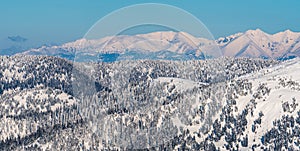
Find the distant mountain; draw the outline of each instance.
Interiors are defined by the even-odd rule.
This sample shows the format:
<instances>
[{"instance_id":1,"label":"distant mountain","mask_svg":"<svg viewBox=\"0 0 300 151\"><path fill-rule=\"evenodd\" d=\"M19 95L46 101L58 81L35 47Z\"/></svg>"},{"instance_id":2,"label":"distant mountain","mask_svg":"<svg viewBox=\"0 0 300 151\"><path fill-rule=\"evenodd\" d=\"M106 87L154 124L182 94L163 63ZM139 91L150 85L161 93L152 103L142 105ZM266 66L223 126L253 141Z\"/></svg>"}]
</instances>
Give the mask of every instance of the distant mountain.
<instances>
[{"instance_id":1,"label":"distant mountain","mask_svg":"<svg viewBox=\"0 0 300 151\"><path fill-rule=\"evenodd\" d=\"M271 35L264 32L259 29L254 30L250 30L246 32L224 38L219 38L218 42L225 56L232 56L241 57L239 56L248 57L254 57L267 58L282 59L300 55L300 43L299 45L300 37L300 33L296 33L289 30Z\"/></svg>"},{"instance_id":2,"label":"distant mountain","mask_svg":"<svg viewBox=\"0 0 300 151\"><path fill-rule=\"evenodd\" d=\"M181 32L155 32L146 34L134 35L121 35L93 40L82 39L64 44L60 46L43 47L26 51L21 54L32 55L46 55L57 56L69 59L74 59L75 56L81 59L101 59L101 57L109 55L111 61L129 59L145 59L145 57L152 59L182 60L193 59L202 59L205 57L214 57L224 55L224 56L239 57L267 58L280 59L287 59L296 57L300 55L300 33L293 32L289 30L271 35L264 32L259 29L254 30L249 30L244 33L238 33L227 37L223 37L216 40L212 40L195 37L187 33Z\"/></svg>"},{"instance_id":3,"label":"distant mountain","mask_svg":"<svg viewBox=\"0 0 300 151\"><path fill-rule=\"evenodd\" d=\"M64 58L73 59L76 52L76 57L80 56L80 59L84 58L91 59L99 59L99 54L100 56L118 57L118 59L122 60L130 58L131 59L144 59L145 56L151 57L151 59L159 59L166 58L174 60L186 60L190 58L203 58L209 50L212 52L211 50L217 49L217 43L213 41L201 38L197 38L187 33L181 32L154 32L154 33L135 35L131 36L127 35L122 35L111 37L107 37L100 39L94 40L90 40L82 39L72 42L61 45L62 46L43 47L35 49L31 49L21 54L32 55L44 55L59 56ZM117 58L113 59L108 60L116 60ZM207 50L204 52L201 50ZM214 55L211 52L210 55ZM113 55L106 55L111 54Z\"/></svg>"}]
</instances>

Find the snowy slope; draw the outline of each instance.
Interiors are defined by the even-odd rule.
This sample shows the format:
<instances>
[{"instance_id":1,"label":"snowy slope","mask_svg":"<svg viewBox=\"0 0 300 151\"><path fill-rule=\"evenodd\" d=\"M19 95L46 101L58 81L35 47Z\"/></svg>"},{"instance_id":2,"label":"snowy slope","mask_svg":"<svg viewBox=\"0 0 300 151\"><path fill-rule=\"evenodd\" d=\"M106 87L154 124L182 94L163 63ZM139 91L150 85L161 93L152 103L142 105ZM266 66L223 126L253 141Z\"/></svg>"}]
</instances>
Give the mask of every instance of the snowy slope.
<instances>
[{"instance_id":1,"label":"snowy slope","mask_svg":"<svg viewBox=\"0 0 300 151\"><path fill-rule=\"evenodd\" d=\"M288 102L288 104L292 105L294 100L297 105L300 101L300 88L299 84L300 80L299 73L300 74L300 59L295 59L285 63L279 66L272 68L262 70L263 75L259 74L253 74L246 78L252 78L251 82L253 83L253 88L257 90L261 83L270 89L270 93L267 95L256 101L257 105L255 111L254 109L254 114L259 114L260 111L265 115L261 119L262 123L257 129L255 134L250 137L250 144L255 138L258 142L265 132L270 129L274 126L273 123L274 121L282 117L287 115L296 117L297 113L300 109L299 105L289 111L284 111L283 106L284 103ZM243 108L244 103L250 100L247 95L246 97L241 97L238 102L238 108ZM251 127L249 125L248 129L249 133L251 131ZM250 118L250 121L256 120Z\"/></svg>"},{"instance_id":2,"label":"snowy slope","mask_svg":"<svg viewBox=\"0 0 300 151\"><path fill-rule=\"evenodd\" d=\"M234 109L229 114L229 116L238 122L240 117L245 117L244 121L248 122L246 126L239 127L239 125L229 122L222 121L222 116L227 116L223 111L220 115L220 118L217 118L223 128L231 133L226 133L221 136L219 141L212 141L215 146L216 147L222 150L231 149L244 150L248 150L252 149L256 150L263 149L280 150L285 149L298 150L300 138L296 131L299 131L300 119L299 115L300 107L299 105L300 101L300 79L299 75L300 71L300 59L294 59L276 66L262 70L256 73L250 74L238 78L235 80L247 80L252 86L250 93L235 96L236 105L225 105L224 109ZM209 134L213 137L218 134L218 129L213 128ZM246 140L247 144L243 146L241 142ZM226 124L231 126L234 128L226 128ZM242 133L238 133L239 129L243 129ZM233 140L227 138L233 136L235 136Z\"/></svg>"}]
</instances>

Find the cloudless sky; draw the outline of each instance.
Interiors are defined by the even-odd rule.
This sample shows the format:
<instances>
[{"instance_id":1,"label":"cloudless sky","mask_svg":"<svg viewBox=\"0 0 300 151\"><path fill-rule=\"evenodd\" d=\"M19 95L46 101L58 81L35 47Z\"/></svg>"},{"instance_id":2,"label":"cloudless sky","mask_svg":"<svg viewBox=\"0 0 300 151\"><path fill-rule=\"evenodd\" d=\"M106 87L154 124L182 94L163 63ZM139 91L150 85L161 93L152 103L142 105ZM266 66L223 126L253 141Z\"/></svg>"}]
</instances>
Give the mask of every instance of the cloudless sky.
<instances>
[{"instance_id":1,"label":"cloudless sky","mask_svg":"<svg viewBox=\"0 0 300 151\"><path fill-rule=\"evenodd\" d=\"M2 0L0 4L0 48L8 47L13 43L8 40L7 36L15 36L19 35L28 39L26 42L33 46L38 46L44 44L51 44L55 43L59 44L82 38L91 26L104 16L117 9L134 4L149 3L160 3L172 5L188 11L204 23L216 38L252 29L259 28L268 33L274 33L288 29L300 32L300 1L298 0L218 0L168 0L164 1L152 0L87 0L23 0Z\"/></svg>"}]
</instances>

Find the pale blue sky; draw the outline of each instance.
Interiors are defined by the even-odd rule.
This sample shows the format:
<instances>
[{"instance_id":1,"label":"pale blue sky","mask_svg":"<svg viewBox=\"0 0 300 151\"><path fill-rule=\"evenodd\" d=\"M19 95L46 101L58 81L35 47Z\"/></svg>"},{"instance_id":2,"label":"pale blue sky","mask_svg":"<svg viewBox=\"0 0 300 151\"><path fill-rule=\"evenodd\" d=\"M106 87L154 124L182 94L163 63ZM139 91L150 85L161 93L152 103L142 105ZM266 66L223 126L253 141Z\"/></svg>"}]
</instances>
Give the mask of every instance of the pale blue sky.
<instances>
[{"instance_id":1,"label":"pale blue sky","mask_svg":"<svg viewBox=\"0 0 300 151\"><path fill-rule=\"evenodd\" d=\"M60 43L68 42L82 37L95 22L104 16L113 11L123 7L135 4L148 3L160 3L172 5L183 9L194 15L205 24L215 37L225 36L239 32L243 32L249 29L254 29L259 28L269 33L273 33L289 29L293 31L300 31L300 0L236 0L209 0L205 1L195 0L169 0L165 1L151 0L120 0L116 1L108 0L48 0L2 0L0 6L0 48L2 49L17 44L11 41L6 37L19 35L29 40L17 45L22 45L38 46L43 44Z\"/></svg>"}]
</instances>

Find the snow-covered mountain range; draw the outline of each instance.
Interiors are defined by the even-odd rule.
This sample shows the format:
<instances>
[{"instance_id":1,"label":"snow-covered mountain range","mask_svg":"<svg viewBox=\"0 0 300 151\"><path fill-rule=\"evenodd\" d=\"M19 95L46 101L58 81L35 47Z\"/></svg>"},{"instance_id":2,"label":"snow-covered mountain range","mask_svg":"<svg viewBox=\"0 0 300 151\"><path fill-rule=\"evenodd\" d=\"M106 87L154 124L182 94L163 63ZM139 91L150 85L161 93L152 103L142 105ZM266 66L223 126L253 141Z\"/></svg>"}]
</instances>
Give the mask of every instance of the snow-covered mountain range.
<instances>
[{"instance_id":1,"label":"snow-covered mountain range","mask_svg":"<svg viewBox=\"0 0 300 151\"><path fill-rule=\"evenodd\" d=\"M99 55L106 54L106 57L110 57L109 61L118 59L122 60L130 58L131 59L137 59L147 56L153 59L171 59L175 60L200 59L204 57L224 56L239 57L271 58L274 59L287 59L296 57L300 55L300 33L294 32L288 30L274 34L268 34L259 29L254 30L249 30L243 33L238 33L227 37L223 37L216 40L211 40L203 38L199 38L187 33L181 32L174 32L170 31L156 32L146 34L132 35L121 35L103 38L94 40L80 39L73 42L66 43L62 45L49 47L45 46L35 49L31 49L22 53L28 55L45 55L58 56L70 59L74 59L75 55L79 56L83 55L88 58L93 57L99 58ZM114 54L108 56L107 54Z\"/></svg>"}]
</instances>

